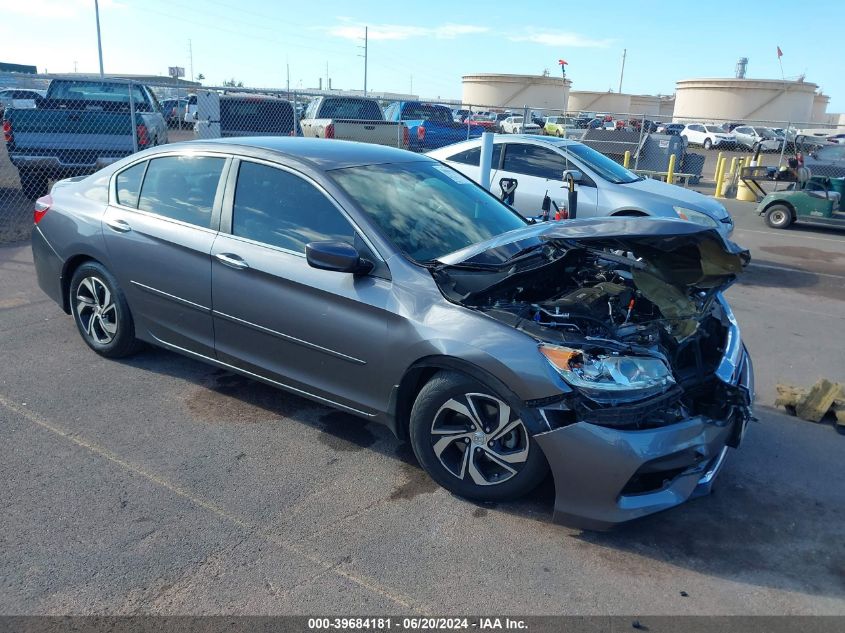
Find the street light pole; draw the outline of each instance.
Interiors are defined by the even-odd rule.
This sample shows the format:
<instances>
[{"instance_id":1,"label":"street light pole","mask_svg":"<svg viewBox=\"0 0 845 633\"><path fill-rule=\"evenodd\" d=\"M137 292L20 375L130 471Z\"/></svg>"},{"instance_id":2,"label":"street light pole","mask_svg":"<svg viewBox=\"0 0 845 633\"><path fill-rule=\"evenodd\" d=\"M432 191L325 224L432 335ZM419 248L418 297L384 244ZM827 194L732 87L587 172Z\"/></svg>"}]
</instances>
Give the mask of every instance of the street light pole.
<instances>
[{"instance_id":1,"label":"street light pole","mask_svg":"<svg viewBox=\"0 0 845 633\"><path fill-rule=\"evenodd\" d=\"M96 20L97 36L97 40L99 60L99 70L101 78L104 76L103 59L101 40L101 36L99 15L98 0L95 0L95 12Z\"/></svg>"}]
</instances>

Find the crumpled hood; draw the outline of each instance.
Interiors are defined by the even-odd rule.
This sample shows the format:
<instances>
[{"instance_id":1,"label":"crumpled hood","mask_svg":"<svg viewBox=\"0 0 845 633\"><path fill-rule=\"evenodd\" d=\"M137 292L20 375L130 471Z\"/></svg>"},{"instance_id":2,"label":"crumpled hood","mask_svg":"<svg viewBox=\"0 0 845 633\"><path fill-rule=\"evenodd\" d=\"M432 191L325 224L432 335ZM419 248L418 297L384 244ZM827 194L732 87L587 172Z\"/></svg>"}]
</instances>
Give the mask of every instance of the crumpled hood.
<instances>
[{"instance_id":1,"label":"crumpled hood","mask_svg":"<svg viewBox=\"0 0 845 633\"><path fill-rule=\"evenodd\" d=\"M750 260L749 252L727 239L715 229L678 219L643 217L607 217L540 223L512 231L441 257L437 261L447 266L501 268L504 274L515 255L545 243L567 248L576 247L634 252L653 273L672 285L680 288L723 289L729 286Z\"/></svg>"},{"instance_id":2,"label":"crumpled hood","mask_svg":"<svg viewBox=\"0 0 845 633\"><path fill-rule=\"evenodd\" d=\"M626 189L641 191L652 196L662 196L666 205L686 207L704 212L718 220L725 218L729 215L725 207L719 202L695 191L667 183L656 179L645 178L637 181L620 185Z\"/></svg>"}]
</instances>

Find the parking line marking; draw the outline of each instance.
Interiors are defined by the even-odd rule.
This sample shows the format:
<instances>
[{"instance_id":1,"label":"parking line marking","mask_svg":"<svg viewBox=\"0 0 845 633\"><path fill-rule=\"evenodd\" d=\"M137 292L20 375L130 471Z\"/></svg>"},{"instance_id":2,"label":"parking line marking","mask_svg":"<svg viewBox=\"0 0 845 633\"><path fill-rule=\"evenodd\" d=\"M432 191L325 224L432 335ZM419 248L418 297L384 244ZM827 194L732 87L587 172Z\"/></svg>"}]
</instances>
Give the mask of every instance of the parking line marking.
<instances>
[{"instance_id":1,"label":"parking line marking","mask_svg":"<svg viewBox=\"0 0 845 633\"><path fill-rule=\"evenodd\" d=\"M828 238L811 235L807 235L802 233L793 231L791 232L778 232L759 230L740 228L742 227L735 227L735 232L742 231L753 233L783 237L799 237L805 239L820 241L826 241L833 242L845 245L845 240L841 239Z\"/></svg>"},{"instance_id":2,"label":"parking line marking","mask_svg":"<svg viewBox=\"0 0 845 633\"><path fill-rule=\"evenodd\" d=\"M113 452L78 435L67 431L30 409L18 405L0 393L0 405L16 413L32 423L109 461L123 469L141 477L197 505L211 513L296 554L323 569L317 575L331 572L386 598L407 609L422 613L433 613L437 610L426 608L423 612L413 605L413 600L383 585L374 579L339 568L337 562L326 560L275 534L260 529L212 502L202 499L161 477L123 459Z\"/></svg>"},{"instance_id":3,"label":"parking line marking","mask_svg":"<svg viewBox=\"0 0 845 633\"><path fill-rule=\"evenodd\" d=\"M752 261L752 262L748 264L748 268L760 268L776 270L787 272L799 273L809 275L814 275L845 280L845 275L839 275L835 274L811 271L795 268L773 265L756 263Z\"/></svg>"}]
</instances>

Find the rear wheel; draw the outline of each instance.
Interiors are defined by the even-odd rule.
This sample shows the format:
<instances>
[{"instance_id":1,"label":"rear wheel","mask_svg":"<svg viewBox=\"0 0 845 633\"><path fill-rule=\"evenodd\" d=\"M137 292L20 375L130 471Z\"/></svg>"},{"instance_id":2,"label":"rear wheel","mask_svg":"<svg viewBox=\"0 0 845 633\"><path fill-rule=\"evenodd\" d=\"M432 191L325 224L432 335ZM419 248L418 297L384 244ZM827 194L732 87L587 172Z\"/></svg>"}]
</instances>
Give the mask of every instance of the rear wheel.
<instances>
[{"instance_id":1,"label":"rear wheel","mask_svg":"<svg viewBox=\"0 0 845 633\"><path fill-rule=\"evenodd\" d=\"M414 453L423 467L435 481L448 490L460 496L481 501L498 501L522 496L537 486L546 474L547 466L544 455L533 440L524 419L526 415L477 380L455 372L441 372L433 377L421 390L411 411L410 438Z\"/></svg>"},{"instance_id":2,"label":"rear wheel","mask_svg":"<svg viewBox=\"0 0 845 633\"><path fill-rule=\"evenodd\" d=\"M100 355L111 358L118 358L128 356L139 350L141 343L135 338L134 323L127 302L115 279L107 269L97 262L90 262L82 265L75 271L70 283L69 296L71 311L81 336L87 345Z\"/></svg>"},{"instance_id":3,"label":"rear wheel","mask_svg":"<svg viewBox=\"0 0 845 633\"><path fill-rule=\"evenodd\" d=\"M34 201L43 196L49 194L48 185L48 175L42 172L30 169L20 169L19 174L23 195L28 199Z\"/></svg>"},{"instance_id":4,"label":"rear wheel","mask_svg":"<svg viewBox=\"0 0 845 633\"><path fill-rule=\"evenodd\" d=\"M791 209L784 205L776 204L769 207L768 208L765 213L765 220L769 227L779 229L783 229L788 227L792 223L793 219Z\"/></svg>"}]
</instances>

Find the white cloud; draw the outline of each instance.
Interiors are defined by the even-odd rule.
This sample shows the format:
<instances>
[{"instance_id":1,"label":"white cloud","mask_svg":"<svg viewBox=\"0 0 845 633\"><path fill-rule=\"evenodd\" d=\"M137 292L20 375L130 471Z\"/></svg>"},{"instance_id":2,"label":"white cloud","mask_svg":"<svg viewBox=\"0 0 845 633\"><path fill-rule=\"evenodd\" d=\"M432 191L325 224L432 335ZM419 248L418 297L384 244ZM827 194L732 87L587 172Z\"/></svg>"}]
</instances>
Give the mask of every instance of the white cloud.
<instances>
[{"instance_id":1,"label":"white cloud","mask_svg":"<svg viewBox=\"0 0 845 633\"><path fill-rule=\"evenodd\" d=\"M613 43L613 39L594 39L577 33L558 31L536 31L523 34L513 35L509 36L508 39L515 42L530 42L549 46L560 47L591 48L605 48L609 46Z\"/></svg>"},{"instance_id":2,"label":"white cloud","mask_svg":"<svg viewBox=\"0 0 845 633\"><path fill-rule=\"evenodd\" d=\"M94 4L89 0L26 0L22 2L3 2L3 12L36 17L43 19L67 19L86 14L94 15ZM123 4L115 0L100 0L99 5L101 13L105 10L125 8Z\"/></svg>"},{"instance_id":3,"label":"white cloud","mask_svg":"<svg viewBox=\"0 0 845 633\"><path fill-rule=\"evenodd\" d=\"M433 27L423 27L410 25L382 24L368 25L368 38L374 40L404 40L415 38L432 37L438 39L453 39L460 36L489 32L489 28L476 25L446 23ZM344 19L342 24L325 29L328 34L332 36L346 39L355 40L362 38L364 34L364 24L351 24L348 19Z\"/></svg>"}]
</instances>

